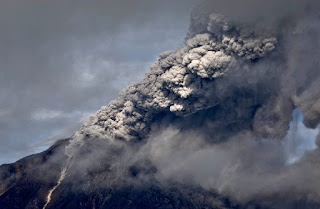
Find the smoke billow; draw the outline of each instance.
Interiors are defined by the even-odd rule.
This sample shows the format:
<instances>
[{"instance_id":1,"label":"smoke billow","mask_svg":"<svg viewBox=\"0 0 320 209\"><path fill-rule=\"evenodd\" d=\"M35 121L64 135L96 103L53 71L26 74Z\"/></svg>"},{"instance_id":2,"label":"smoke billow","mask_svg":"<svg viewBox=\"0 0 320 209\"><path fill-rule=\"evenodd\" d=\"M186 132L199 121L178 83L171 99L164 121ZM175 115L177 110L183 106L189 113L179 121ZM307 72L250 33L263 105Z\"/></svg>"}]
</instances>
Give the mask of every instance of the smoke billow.
<instances>
[{"instance_id":1,"label":"smoke billow","mask_svg":"<svg viewBox=\"0 0 320 209\"><path fill-rule=\"evenodd\" d=\"M243 201L248 201L254 198L265 197L271 194L282 194L289 198L302 198L308 196L309 200L316 201L320 194L318 189L320 185L318 180L319 170L319 150L313 151L314 146L309 146L309 151L300 160L299 150L307 144L303 141L311 140L307 137L315 137L314 133L308 134L309 131L314 132L300 126L295 130L294 125L294 121L290 130L286 137L283 141L256 138L253 133L248 131L237 134L218 144L211 144L205 139L204 135L199 131L182 130L172 126L165 129L161 129L152 135L147 143L140 151L140 158L136 159L139 161L144 158L150 158L158 170L155 177L162 182L176 181L185 184L189 184L200 185L204 188L224 194ZM306 184L303 179L307 178L313 184ZM296 131L301 131L306 136L299 136ZM297 133L297 139L291 138ZM290 147L293 142L295 147Z\"/></svg>"},{"instance_id":2,"label":"smoke billow","mask_svg":"<svg viewBox=\"0 0 320 209\"><path fill-rule=\"evenodd\" d=\"M287 194L287 198L304 197L317 202L320 196L318 176L320 171L319 156L319 149L309 152L298 162L290 164L285 151L288 144L278 139L290 138L289 130L294 110L299 109L303 116L303 123L307 128L316 129L320 122L320 63L318 58L320 46L320 16L317 10L319 3L312 1L267 1L247 1L228 1L224 4L220 1L209 1L196 8L192 14L190 27L185 43L180 49L162 53L142 82L132 84L122 91L118 99L103 107L85 123L73 137L66 151L70 158L79 159L72 167L77 171L94 166L91 161L102 163L99 168L107 162L105 169L111 171L114 181L127 177L126 170L134 169L133 176L137 176L144 181L149 178L154 178L165 184L172 181L187 184L199 185L207 190L214 190L241 200L248 200L275 194ZM95 146L95 150L88 151L94 142L103 140L107 145ZM82 157L84 148L91 155ZM106 179L97 174L98 183ZM225 5L233 3L233 10ZM302 181L307 177L311 183ZM319 135L316 142L319 147Z\"/></svg>"}]
</instances>

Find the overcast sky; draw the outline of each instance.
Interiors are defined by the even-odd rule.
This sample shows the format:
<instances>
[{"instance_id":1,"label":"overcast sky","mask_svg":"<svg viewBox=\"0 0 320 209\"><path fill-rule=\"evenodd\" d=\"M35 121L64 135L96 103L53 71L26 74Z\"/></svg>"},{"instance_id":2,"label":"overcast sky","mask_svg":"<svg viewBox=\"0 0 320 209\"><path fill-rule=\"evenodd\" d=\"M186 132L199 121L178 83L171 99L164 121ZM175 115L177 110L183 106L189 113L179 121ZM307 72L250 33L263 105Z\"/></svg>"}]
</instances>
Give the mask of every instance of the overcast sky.
<instances>
[{"instance_id":1,"label":"overcast sky","mask_svg":"<svg viewBox=\"0 0 320 209\"><path fill-rule=\"evenodd\" d=\"M189 15L195 1L189 0L94 0L89 1L83 0L0 0L0 140L0 164L13 162L26 155L43 150L53 141L46 140L68 137L78 128L83 120L116 97L120 91L130 82L140 80L155 61L160 52L177 48L183 42L189 23Z\"/></svg>"}]
</instances>

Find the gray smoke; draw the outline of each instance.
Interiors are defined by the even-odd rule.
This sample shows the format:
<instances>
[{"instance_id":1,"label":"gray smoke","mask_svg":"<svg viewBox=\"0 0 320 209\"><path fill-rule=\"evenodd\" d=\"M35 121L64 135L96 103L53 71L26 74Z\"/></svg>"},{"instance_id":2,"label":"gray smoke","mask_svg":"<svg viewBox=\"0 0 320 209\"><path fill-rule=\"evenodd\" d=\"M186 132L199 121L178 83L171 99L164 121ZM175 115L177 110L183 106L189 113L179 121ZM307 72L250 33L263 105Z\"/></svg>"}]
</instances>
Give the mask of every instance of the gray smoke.
<instances>
[{"instance_id":1,"label":"gray smoke","mask_svg":"<svg viewBox=\"0 0 320 209\"><path fill-rule=\"evenodd\" d=\"M79 133L89 136L118 138L129 140L144 137L149 131L150 125L155 115L161 112L171 112L178 116L187 116L196 112L215 106L229 95L222 95L217 88L223 89L234 84L230 83L223 84L219 79L223 79L229 75L232 77L236 74L242 74L252 70L252 68L261 68L261 65L251 63L256 59L262 58L271 51L275 49L277 38L268 31L261 32L263 35L248 32L249 28L237 28L231 25L227 26L226 20L223 16L212 14L208 23L208 29L207 33L197 35L187 40L185 45L179 50L172 52L166 52L161 54L156 64L150 68L153 70L147 75L143 81L132 85L122 91L118 99L110 103L108 107L102 107L100 111L87 122L83 126ZM258 71L262 69L255 69Z\"/></svg>"},{"instance_id":2,"label":"gray smoke","mask_svg":"<svg viewBox=\"0 0 320 209\"><path fill-rule=\"evenodd\" d=\"M199 185L209 190L214 190L242 201L246 201L256 198L263 197L273 194L285 194L287 198L302 198L306 196L310 201L318 201L320 193L319 188L320 185L318 179L320 170L319 163L319 150L308 153L303 159L297 161L291 165L285 151L286 147L290 145L290 137L283 142L279 141L263 140L256 139L250 132L245 132L237 135L224 142L217 145L210 145L196 132L186 132L171 127L162 131L152 137L150 141L141 150L145 157L150 157L153 163L159 169L155 177L162 182L167 182L171 180L185 184L192 184ZM310 183L303 182L306 177Z\"/></svg>"},{"instance_id":3,"label":"gray smoke","mask_svg":"<svg viewBox=\"0 0 320 209\"><path fill-rule=\"evenodd\" d=\"M209 1L196 8L192 14L190 27L185 43L180 49L162 53L142 82L132 84L121 92L120 96L107 106L103 106L96 114L91 117L73 137L65 152L71 157L77 155L78 150L96 139L105 140L110 147L120 144L125 148L118 160L113 160L111 164L123 171L132 164L142 164L146 159L157 168L155 176L161 182L174 181L199 185L205 188L227 194L242 200L282 192L305 196L314 201L320 197L319 185L319 150L308 153L299 161L289 166L285 152L287 144L275 139L291 138L288 134L294 109L299 109L304 117L303 123L307 128L316 129L320 122L320 73L318 56L320 48L320 19L317 2L307 1L302 4L298 1L272 1L268 4L264 1L247 1L240 3L237 11L231 10L219 1ZM302 182L306 175L312 183ZM273 8L278 8L273 16ZM319 135L316 142L319 146ZM85 165L91 164L83 160ZM235 6L239 4L232 0ZM249 14L245 11L255 11ZM216 9L210 5L217 5ZM258 13L264 8L264 12Z\"/></svg>"},{"instance_id":4,"label":"gray smoke","mask_svg":"<svg viewBox=\"0 0 320 209\"><path fill-rule=\"evenodd\" d=\"M249 88L256 95L254 99L259 100L259 95L265 101L248 102L245 107L257 105L261 106L256 112L252 120L254 132L264 137L283 138L288 128L292 112L295 107L300 107L305 117L305 124L314 128L320 121L318 95L319 76L317 59L311 54L316 54L318 41L313 39L318 35L317 15L307 14L294 23L284 19L274 28L265 27L257 23L253 24L241 24L237 25L223 15L212 13L201 26L206 24L206 29L204 33L191 36L194 32L194 25L200 25L198 16L202 13L193 16L188 38L184 46L175 51L161 54L155 65L151 67L152 71L146 75L145 79L141 82L131 85L122 91L118 99L112 102L106 107L102 107L100 111L84 124L79 133L83 135L94 137L108 137L129 140L145 137L149 133L150 125L156 114L163 112L171 112L178 116L185 116L216 106L235 92L231 89ZM306 32L310 32L314 37L306 37ZM294 53L303 55L297 59ZM307 58L310 64L303 65ZM302 41L304 47L299 46ZM259 88L265 86L265 90ZM305 48L311 49L306 52Z\"/></svg>"},{"instance_id":5,"label":"gray smoke","mask_svg":"<svg viewBox=\"0 0 320 209\"><path fill-rule=\"evenodd\" d=\"M319 148L320 146L320 131L319 134L317 136L316 140L316 144Z\"/></svg>"}]
</instances>

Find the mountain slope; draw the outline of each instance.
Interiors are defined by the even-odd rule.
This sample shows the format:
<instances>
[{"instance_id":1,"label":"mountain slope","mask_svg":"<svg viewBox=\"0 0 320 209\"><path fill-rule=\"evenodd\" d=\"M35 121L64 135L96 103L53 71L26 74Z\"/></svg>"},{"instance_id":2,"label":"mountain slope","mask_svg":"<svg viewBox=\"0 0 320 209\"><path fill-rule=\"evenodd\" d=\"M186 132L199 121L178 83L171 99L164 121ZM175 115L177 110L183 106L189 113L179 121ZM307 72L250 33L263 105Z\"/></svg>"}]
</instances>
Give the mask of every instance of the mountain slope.
<instances>
[{"instance_id":1,"label":"mountain slope","mask_svg":"<svg viewBox=\"0 0 320 209\"><path fill-rule=\"evenodd\" d=\"M93 165L92 169L84 173L72 170L68 173L63 181L53 193L52 198L46 208L56 209L60 208L71 209L75 208L82 209L96 208L96 209L119 208L212 208L248 208L301 209L305 208L312 209L320 208L320 204L308 201L302 197L299 199L292 199L284 194L274 194L268 197L261 197L251 201L242 203L235 201L228 197L198 187L170 182L166 184L162 184L152 177L152 173L157 172L152 168L147 168L150 162L143 162L135 167L127 168L128 176L124 179L120 179L114 181L113 171L108 168L107 164L98 168ZM59 141L44 152L24 158L18 162L0 167L0 183L2 195L0 197L0 208L7 209L37 209L43 208L46 203L49 191L56 185L62 170L65 165L67 157L62 155L64 148L68 143L69 139ZM143 172L151 177L147 180L142 180L138 177ZM82 154L90 153L87 147ZM91 148L96 149L96 141ZM102 185L105 181L108 184Z\"/></svg>"}]
</instances>

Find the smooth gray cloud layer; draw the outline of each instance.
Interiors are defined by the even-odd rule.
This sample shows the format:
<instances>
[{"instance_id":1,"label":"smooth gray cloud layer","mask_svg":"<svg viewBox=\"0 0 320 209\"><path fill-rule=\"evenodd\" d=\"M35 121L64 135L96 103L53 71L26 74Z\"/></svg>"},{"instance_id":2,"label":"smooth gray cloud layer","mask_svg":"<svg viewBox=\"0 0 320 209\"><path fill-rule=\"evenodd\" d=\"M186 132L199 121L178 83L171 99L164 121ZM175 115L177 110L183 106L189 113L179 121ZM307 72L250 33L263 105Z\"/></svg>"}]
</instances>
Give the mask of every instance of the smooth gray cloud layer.
<instances>
[{"instance_id":1,"label":"smooth gray cloud layer","mask_svg":"<svg viewBox=\"0 0 320 209\"><path fill-rule=\"evenodd\" d=\"M154 63L158 54L164 50L173 49L182 44L189 21L189 15L193 4L192 0L178 1L150 1L144 0L122 1L111 0L99 1L69 0L65 1L15 0L2 0L0 11L0 146L0 164L11 162L31 152L38 151L38 141L57 135L61 137L68 137L79 127L78 123L97 110L102 105L117 97L119 91L131 82L141 79L146 71L149 71L149 66Z\"/></svg>"}]
</instances>

